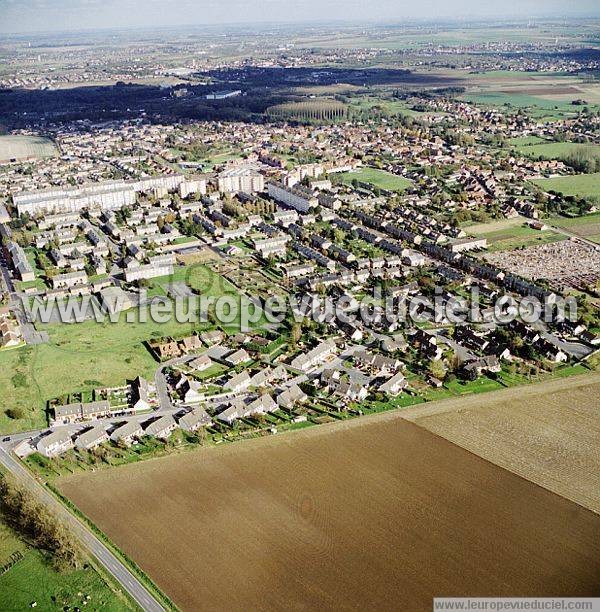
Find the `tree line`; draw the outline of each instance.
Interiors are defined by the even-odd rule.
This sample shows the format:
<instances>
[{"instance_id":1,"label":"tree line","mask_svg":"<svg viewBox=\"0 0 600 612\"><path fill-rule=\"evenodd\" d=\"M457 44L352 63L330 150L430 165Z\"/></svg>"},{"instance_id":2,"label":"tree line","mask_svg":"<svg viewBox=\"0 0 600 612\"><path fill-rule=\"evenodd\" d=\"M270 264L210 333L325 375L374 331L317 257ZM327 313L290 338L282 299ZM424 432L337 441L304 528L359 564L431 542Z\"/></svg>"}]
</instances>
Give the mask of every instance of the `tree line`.
<instances>
[{"instance_id":1,"label":"tree line","mask_svg":"<svg viewBox=\"0 0 600 612\"><path fill-rule=\"evenodd\" d=\"M44 505L35 500L32 493L4 477L0 477L0 514L3 520L31 545L48 553L51 557L54 568L61 572L81 568L83 557L79 543L55 514Z\"/></svg>"}]
</instances>

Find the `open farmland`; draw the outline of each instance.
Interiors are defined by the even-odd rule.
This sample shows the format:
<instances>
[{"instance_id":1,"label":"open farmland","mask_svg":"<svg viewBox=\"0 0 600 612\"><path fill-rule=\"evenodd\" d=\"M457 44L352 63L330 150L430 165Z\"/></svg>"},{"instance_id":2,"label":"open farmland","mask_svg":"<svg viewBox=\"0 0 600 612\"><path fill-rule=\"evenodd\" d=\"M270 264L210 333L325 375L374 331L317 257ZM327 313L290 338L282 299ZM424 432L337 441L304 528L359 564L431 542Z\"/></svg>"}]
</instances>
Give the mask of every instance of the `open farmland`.
<instances>
[{"instance_id":1,"label":"open farmland","mask_svg":"<svg viewBox=\"0 0 600 612\"><path fill-rule=\"evenodd\" d=\"M260 609L376 609L429 610L434 595L598 595L600 581L600 517L587 510L490 463L404 420L397 412L206 450L114 469L59 479L58 487L128 555L136 561L182 609L248 610L260 602ZM521 399L531 391L519 389Z\"/></svg>"},{"instance_id":2,"label":"open farmland","mask_svg":"<svg viewBox=\"0 0 600 612\"><path fill-rule=\"evenodd\" d=\"M518 151L523 154L533 158L554 159L564 159L577 153L589 155L591 157L600 157L600 145L566 142L537 142L533 144L522 144L517 146Z\"/></svg>"},{"instance_id":3,"label":"open farmland","mask_svg":"<svg viewBox=\"0 0 600 612\"><path fill-rule=\"evenodd\" d=\"M600 173L586 174L533 180L533 182L545 191L555 191L567 195L586 197L600 198Z\"/></svg>"},{"instance_id":4,"label":"open farmland","mask_svg":"<svg viewBox=\"0 0 600 612\"><path fill-rule=\"evenodd\" d=\"M578 236L591 240L600 244L600 212L583 216L571 218L559 217L554 218L548 221L552 225L558 227Z\"/></svg>"},{"instance_id":5,"label":"open farmland","mask_svg":"<svg viewBox=\"0 0 600 612\"><path fill-rule=\"evenodd\" d=\"M542 384L487 394L484 401L475 396L406 410L402 415L420 426L494 463L588 508L600 514L600 398L600 373L558 380Z\"/></svg>"},{"instance_id":6,"label":"open farmland","mask_svg":"<svg viewBox=\"0 0 600 612\"><path fill-rule=\"evenodd\" d=\"M346 184L351 184L354 180L372 185L379 188L391 191L403 191L412 185L411 181L403 177L395 175L385 171L374 168L367 167L354 171L340 174L339 176L342 182Z\"/></svg>"},{"instance_id":7,"label":"open farmland","mask_svg":"<svg viewBox=\"0 0 600 612\"><path fill-rule=\"evenodd\" d=\"M0 162L7 161L14 159L19 160L50 157L56 155L57 151L56 147L52 141L46 138L37 136L5 135L0 137Z\"/></svg>"}]
</instances>

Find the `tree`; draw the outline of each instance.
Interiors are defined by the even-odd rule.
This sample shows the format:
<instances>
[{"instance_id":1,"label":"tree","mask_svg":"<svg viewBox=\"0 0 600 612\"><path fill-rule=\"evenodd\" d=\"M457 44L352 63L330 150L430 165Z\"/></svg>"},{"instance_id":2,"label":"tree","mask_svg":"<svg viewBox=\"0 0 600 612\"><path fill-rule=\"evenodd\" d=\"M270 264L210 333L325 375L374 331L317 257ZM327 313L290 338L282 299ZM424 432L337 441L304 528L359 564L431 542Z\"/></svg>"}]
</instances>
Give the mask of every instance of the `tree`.
<instances>
[{"instance_id":1,"label":"tree","mask_svg":"<svg viewBox=\"0 0 600 612\"><path fill-rule=\"evenodd\" d=\"M446 368L442 360L431 360L428 366L428 370L431 375L432 376L438 379L443 380L445 376L446 372Z\"/></svg>"}]
</instances>

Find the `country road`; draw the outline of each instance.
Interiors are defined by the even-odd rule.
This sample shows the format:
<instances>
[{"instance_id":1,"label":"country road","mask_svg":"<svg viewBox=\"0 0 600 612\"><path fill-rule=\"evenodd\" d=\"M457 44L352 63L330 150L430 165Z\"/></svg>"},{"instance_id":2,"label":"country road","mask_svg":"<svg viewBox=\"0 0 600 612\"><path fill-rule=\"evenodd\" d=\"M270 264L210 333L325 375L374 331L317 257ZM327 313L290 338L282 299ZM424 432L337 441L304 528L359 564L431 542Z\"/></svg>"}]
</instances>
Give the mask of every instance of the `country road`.
<instances>
[{"instance_id":1,"label":"country road","mask_svg":"<svg viewBox=\"0 0 600 612\"><path fill-rule=\"evenodd\" d=\"M138 604L145 612L163 612L164 608L143 585L126 567L88 528L85 524L76 517L41 484L30 473L27 469L9 454L4 448L0 447L0 462L21 484L29 489L37 498L51 509L71 528L73 533L78 537L82 544L115 579L122 587Z\"/></svg>"}]
</instances>

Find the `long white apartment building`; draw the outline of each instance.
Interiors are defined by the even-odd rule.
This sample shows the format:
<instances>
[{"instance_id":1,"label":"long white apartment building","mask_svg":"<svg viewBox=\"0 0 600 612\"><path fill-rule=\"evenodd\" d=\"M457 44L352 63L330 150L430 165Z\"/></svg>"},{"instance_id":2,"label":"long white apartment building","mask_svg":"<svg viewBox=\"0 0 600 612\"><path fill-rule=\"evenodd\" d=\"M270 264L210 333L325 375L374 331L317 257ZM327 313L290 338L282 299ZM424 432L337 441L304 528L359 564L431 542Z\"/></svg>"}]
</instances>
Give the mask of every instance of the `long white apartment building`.
<instances>
[{"instance_id":1,"label":"long white apartment building","mask_svg":"<svg viewBox=\"0 0 600 612\"><path fill-rule=\"evenodd\" d=\"M119 180L115 181L106 181L74 187L50 189L22 193L13 195L13 203L19 215L26 213L35 216L42 213L47 214L76 213L84 209L95 210L115 210L135 204L137 193L150 192L160 195L165 192L183 189L186 195L195 190L202 192L206 190L206 182L202 179L187 181L183 175L175 174L148 177L134 181Z\"/></svg>"},{"instance_id":2,"label":"long white apartment building","mask_svg":"<svg viewBox=\"0 0 600 612\"><path fill-rule=\"evenodd\" d=\"M313 195L312 191L302 186L286 187L281 183L275 182L268 184L268 195L278 202L283 203L293 208L302 213L308 212L311 207L315 207L319 204L317 198Z\"/></svg>"},{"instance_id":3,"label":"long white apartment building","mask_svg":"<svg viewBox=\"0 0 600 612\"><path fill-rule=\"evenodd\" d=\"M219 192L224 193L236 193L240 192L253 193L264 191L264 176L253 168L245 167L235 167L224 171L220 173L217 179Z\"/></svg>"}]
</instances>

